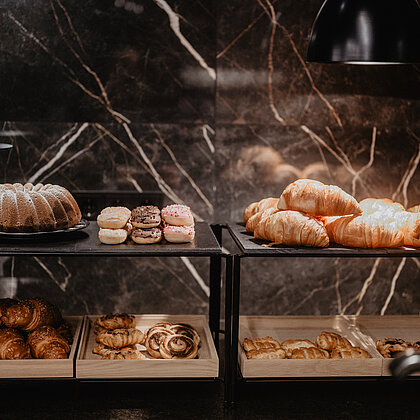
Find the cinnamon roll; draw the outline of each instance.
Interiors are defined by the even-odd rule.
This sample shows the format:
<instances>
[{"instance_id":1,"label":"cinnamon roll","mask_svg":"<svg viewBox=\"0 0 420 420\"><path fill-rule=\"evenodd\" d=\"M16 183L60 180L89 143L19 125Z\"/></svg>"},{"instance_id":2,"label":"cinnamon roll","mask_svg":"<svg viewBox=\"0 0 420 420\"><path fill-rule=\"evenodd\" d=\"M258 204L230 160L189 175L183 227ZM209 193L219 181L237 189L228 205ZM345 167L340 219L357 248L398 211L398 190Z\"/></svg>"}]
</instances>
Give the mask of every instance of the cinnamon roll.
<instances>
[{"instance_id":1,"label":"cinnamon roll","mask_svg":"<svg viewBox=\"0 0 420 420\"><path fill-rule=\"evenodd\" d=\"M196 343L190 338L184 335L180 334L176 334L172 335L168 335L161 341L159 349L162 358L167 359L193 359L197 356L198 352L198 347Z\"/></svg>"},{"instance_id":2,"label":"cinnamon roll","mask_svg":"<svg viewBox=\"0 0 420 420\"><path fill-rule=\"evenodd\" d=\"M146 333L146 338L144 344L146 348L148 353L153 357L158 358L162 358L160 351L160 345L163 340L168 336L174 335L171 330L161 327L151 327Z\"/></svg>"},{"instance_id":3,"label":"cinnamon roll","mask_svg":"<svg viewBox=\"0 0 420 420\"><path fill-rule=\"evenodd\" d=\"M200 338L197 332L192 326L188 324L181 323L179 324L175 324L167 328L173 332L173 334L181 334L186 336L193 340L197 345L197 347L200 343Z\"/></svg>"}]
</instances>

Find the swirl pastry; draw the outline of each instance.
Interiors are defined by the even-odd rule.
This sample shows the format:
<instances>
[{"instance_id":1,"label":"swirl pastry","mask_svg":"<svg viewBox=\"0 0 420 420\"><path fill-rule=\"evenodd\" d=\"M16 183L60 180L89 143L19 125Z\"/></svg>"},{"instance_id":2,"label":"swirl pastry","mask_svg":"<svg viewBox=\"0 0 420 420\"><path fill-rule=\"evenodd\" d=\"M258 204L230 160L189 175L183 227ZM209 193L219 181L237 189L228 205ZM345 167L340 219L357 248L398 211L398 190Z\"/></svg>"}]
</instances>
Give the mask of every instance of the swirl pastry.
<instances>
[{"instance_id":1,"label":"swirl pastry","mask_svg":"<svg viewBox=\"0 0 420 420\"><path fill-rule=\"evenodd\" d=\"M15 329L11 328L4 328L0 330L0 360L27 359L31 359L30 349L26 342L23 334L19 331Z\"/></svg>"},{"instance_id":2,"label":"swirl pastry","mask_svg":"<svg viewBox=\"0 0 420 420\"><path fill-rule=\"evenodd\" d=\"M101 333L96 336L96 341L105 345L109 347L119 348L126 347L130 345L139 344L143 344L144 340L144 334L139 330L135 328L131 328L127 329L121 329L109 330L105 332Z\"/></svg>"},{"instance_id":3,"label":"swirl pastry","mask_svg":"<svg viewBox=\"0 0 420 420\"><path fill-rule=\"evenodd\" d=\"M198 345L200 344L200 338L197 332L191 325L182 323L180 324L175 324L171 326L168 327L169 330L173 332L173 334L181 334L186 336L190 338Z\"/></svg>"},{"instance_id":4,"label":"swirl pastry","mask_svg":"<svg viewBox=\"0 0 420 420\"><path fill-rule=\"evenodd\" d=\"M316 344L321 348L325 350L332 350L335 348L349 348L353 347L351 343L345 338L336 333L332 332L321 331L323 332L318 336L316 340Z\"/></svg>"},{"instance_id":5,"label":"swirl pastry","mask_svg":"<svg viewBox=\"0 0 420 420\"><path fill-rule=\"evenodd\" d=\"M95 321L95 326L99 326L108 330L136 328L136 323L135 316L124 313L112 313L102 316Z\"/></svg>"},{"instance_id":6,"label":"swirl pastry","mask_svg":"<svg viewBox=\"0 0 420 420\"><path fill-rule=\"evenodd\" d=\"M167 359L193 359L197 356L198 352L198 346L193 340L186 336L181 334L175 334L173 335L167 335L160 343L159 349L162 358Z\"/></svg>"},{"instance_id":7,"label":"swirl pastry","mask_svg":"<svg viewBox=\"0 0 420 420\"><path fill-rule=\"evenodd\" d=\"M160 351L160 345L163 340L168 336L174 335L171 330L161 327L152 327L146 332L146 336L144 344L148 353L153 357L158 358L162 358Z\"/></svg>"}]
</instances>

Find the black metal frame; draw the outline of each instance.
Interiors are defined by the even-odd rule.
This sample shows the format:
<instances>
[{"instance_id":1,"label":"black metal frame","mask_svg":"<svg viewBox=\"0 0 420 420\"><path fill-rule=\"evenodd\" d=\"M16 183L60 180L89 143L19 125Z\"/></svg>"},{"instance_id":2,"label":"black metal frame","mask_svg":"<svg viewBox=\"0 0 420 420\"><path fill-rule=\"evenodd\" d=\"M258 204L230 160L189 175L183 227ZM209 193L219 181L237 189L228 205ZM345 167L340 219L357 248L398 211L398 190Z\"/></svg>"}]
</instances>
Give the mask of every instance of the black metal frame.
<instances>
[{"instance_id":1,"label":"black metal frame","mask_svg":"<svg viewBox=\"0 0 420 420\"><path fill-rule=\"evenodd\" d=\"M238 247L240 252L230 256L232 265L231 270L232 279L229 284L233 289L229 292L230 298L226 300L225 312L230 315L231 322L229 339L231 348L226 357L226 366L230 368L225 373L225 403L234 404L237 399L237 388L239 381L248 382L259 382L263 383L284 381L286 378L256 378L246 379L242 377L238 362L239 323L240 311L240 291L241 259L246 258L273 258L306 258L310 257L333 258L341 257L350 258L369 258L386 257L390 258L413 257L420 257L420 249L355 249L338 246L334 248L292 248L283 246L267 248L268 247L254 246L265 242L260 240L254 240L252 236L243 232L245 228L240 224L235 225L226 225L230 235ZM248 240L253 240L253 245L247 249L245 245ZM356 380L360 379L366 380L370 378L351 378ZM226 280L226 290L228 286L228 281ZM226 340L228 339L226 326ZM320 381L324 378L316 378ZM228 289L225 294L228 295Z\"/></svg>"}]
</instances>

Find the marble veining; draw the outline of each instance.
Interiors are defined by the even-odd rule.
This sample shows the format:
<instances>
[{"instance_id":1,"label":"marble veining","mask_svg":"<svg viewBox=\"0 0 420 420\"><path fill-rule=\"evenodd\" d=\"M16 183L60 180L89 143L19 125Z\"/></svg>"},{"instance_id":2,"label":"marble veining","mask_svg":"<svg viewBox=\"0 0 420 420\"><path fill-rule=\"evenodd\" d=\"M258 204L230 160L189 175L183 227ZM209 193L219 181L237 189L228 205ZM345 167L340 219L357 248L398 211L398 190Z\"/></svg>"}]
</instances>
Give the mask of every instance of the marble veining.
<instances>
[{"instance_id":1,"label":"marble veining","mask_svg":"<svg viewBox=\"0 0 420 420\"><path fill-rule=\"evenodd\" d=\"M167 203L178 202L190 205L197 221L224 222L241 220L245 206L266 196L279 196L286 185L301 176L339 185L360 200L367 197L389 197L409 207L420 203L420 139L419 135L420 71L417 65L389 66L353 66L306 63L305 57L311 26L322 0L309 0L303 5L291 0L247 0L240 2L168 0L128 0L71 2L67 0L5 1L0 8L0 83L3 95L0 104L1 140L14 144L12 151L0 154L0 182L58 183L72 190L102 190L161 191ZM0 258L0 295L43 295L58 303L66 314L99 313L113 311L206 313L209 293L208 260L198 258L93 260L65 258ZM417 283L420 279L420 263L417 258L379 259L282 260L263 259L246 261L242 277L242 311L249 314L365 314L420 313L420 300ZM224 250L235 251L235 246L225 234Z\"/></svg>"}]
</instances>

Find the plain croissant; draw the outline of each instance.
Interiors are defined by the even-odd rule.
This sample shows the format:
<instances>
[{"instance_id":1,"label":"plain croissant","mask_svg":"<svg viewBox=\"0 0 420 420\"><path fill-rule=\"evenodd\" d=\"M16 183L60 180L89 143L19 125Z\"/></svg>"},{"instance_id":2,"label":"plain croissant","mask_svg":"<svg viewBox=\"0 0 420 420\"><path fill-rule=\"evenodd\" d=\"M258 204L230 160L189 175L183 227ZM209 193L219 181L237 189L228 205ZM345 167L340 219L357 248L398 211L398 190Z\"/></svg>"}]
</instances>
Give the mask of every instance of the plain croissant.
<instances>
[{"instance_id":1,"label":"plain croissant","mask_svg":"<svg viewBox=\"0 0 420 420\"><path fill-rule=\"evenodd\" d=\"M20 328L21 330L29 332L34 330L40 326L47 325L56 326L62 322L62 317L58 308L45 300L41 298L34 298L19 301L15 304L6 309L4 313L2 313L2 322L9 327Z\"/></svg>"},{"instance_id":2,"label":"plain croissant","mask_svg":"<svg viewBox=\"0 0 420 420\"><path fill-rule=\"evenodd\" d=\"M361 214L362 210L355 198L343 191L340 187L333 185L326 185L318 181L307 179L299 179L288 185L284 190L278 202L278 209L283 210L294 210L304 212L311 215L324 216L332 216L356 214Z\"/></svg>"},{"instance_id":3,"label":"plain croissant","mask_svg":"<svg viewBox=\"0 0 420 420\"><path fill-rule=\"evenodd\" d=\"M6 298L2 298L4 299L0 299L0 327L2 324L1 318L3 314L6 314L7 309L18 302L16 299Z\"/></svg>"},{"instance_id":4,"label":"plain croissant","mask_svg":"<svg viewBox=\"0 0 420 420\"><path fill-rule=\"evenodd\" d=\"M297 211L280 211L260 221L254 232L254 237L269 240L276 244L291 245L298 245L314 247L326 247L330 244L327 232L323 224L314 218L303 214Z\"/></svg>"},{"instance_id":5,"label":"plain croissant","mask_svg":"<svg viewBox=\"0 0 420 420\"><path fill-rule=\"evenodd\" d=\"M263 219L279 211L277 208L275 208L271 207L263 211L258 212L249 218L247 222L246 223L246 231L249 232L254 232L255 229L259 222Z\"/></svg>"},{"instance_id":6,"label":"plain croissant","mask_svg":"<svg viewBox=\"0 0 420 420\"><path fill-rule=\"evenodd\" d=\"M56 330L56 329L50 326L42 326L28 334L28 341L33 357L39 359L67 359L70 353L71 348L67 340L60 335Z\"/></svg>"},{"instance_id":7,"label":"plain croissant","mask_svg":"<svg viewBox=\"0 0 420 420\"><path fill-rule=\"evenodd\" d=\"M247 223L248 219L252 216L258 212L264 211L265 210L269 208L276 208L279 200L280 199L276 198L268 197L270 198L265 198L257 202L252 203L245 209L244 214L244 222Z\"/></svg>"},{"instance_id":8,"label":"plain croissant","mask_svg":"<svg viewBox=\"0 0 420 420\"><path fill-rule=\"evenodd\" d=\"M374 214L369 215L323 218L329 237L331 241L342 245L351 247L368 248L399 247L403 245L404 241L404 235L397 227L395 223L385 223L377 218Z\"/></svg>"},{"instance_id":9,"label":"plain croissant","mask_svg":"<svg viewBox=\"0 0 420 420\"><path fill-rule=\"evenodd\" d=\"M0 330L0 360L27 359L31 358L29 346L26 343L24 335L19 331L15 329L11 328L4 328Z\"/></svg>"}]
</instances>

